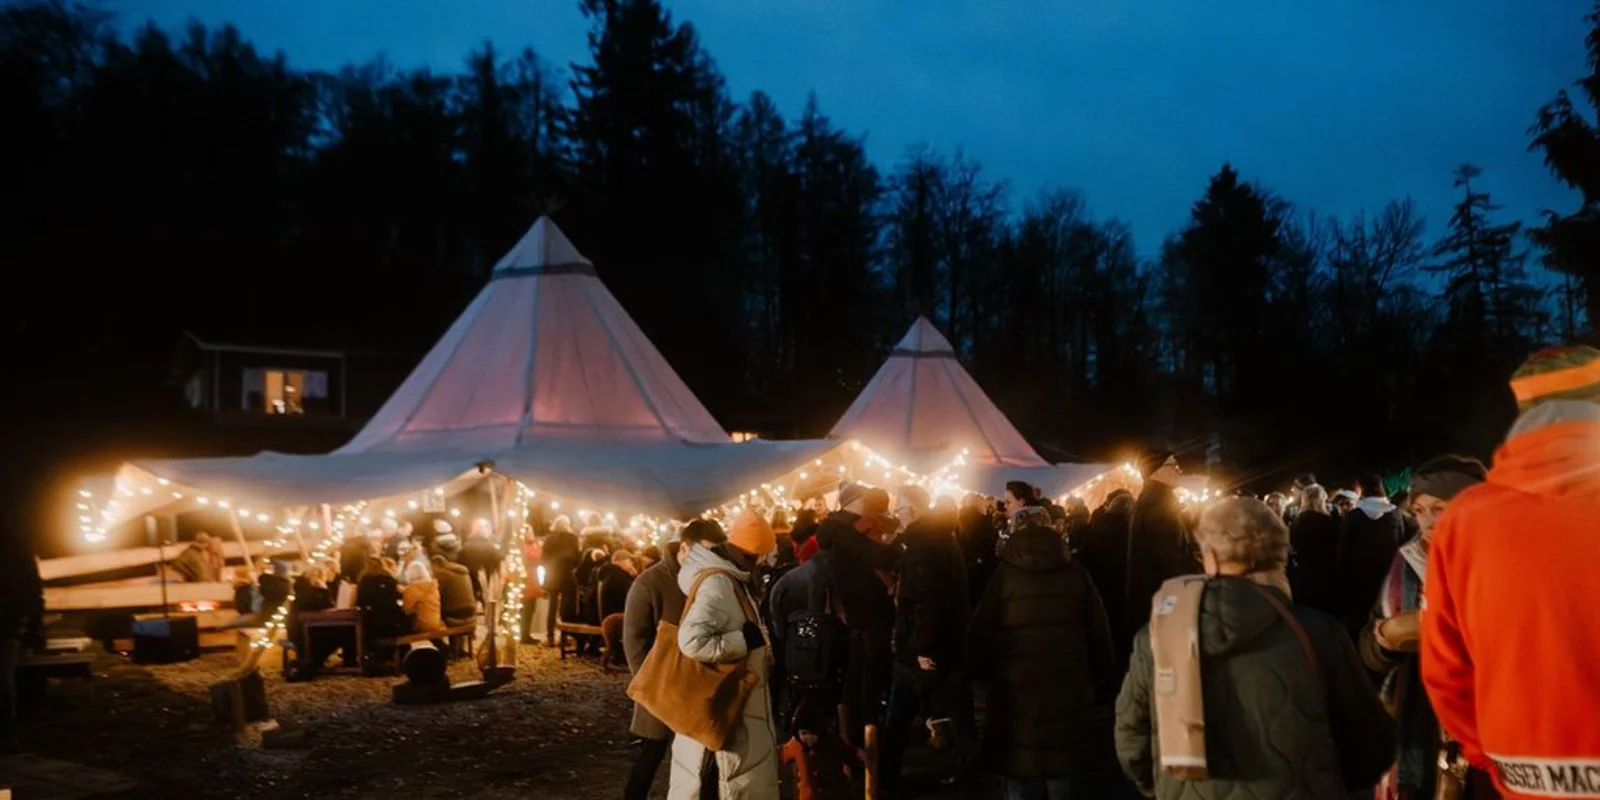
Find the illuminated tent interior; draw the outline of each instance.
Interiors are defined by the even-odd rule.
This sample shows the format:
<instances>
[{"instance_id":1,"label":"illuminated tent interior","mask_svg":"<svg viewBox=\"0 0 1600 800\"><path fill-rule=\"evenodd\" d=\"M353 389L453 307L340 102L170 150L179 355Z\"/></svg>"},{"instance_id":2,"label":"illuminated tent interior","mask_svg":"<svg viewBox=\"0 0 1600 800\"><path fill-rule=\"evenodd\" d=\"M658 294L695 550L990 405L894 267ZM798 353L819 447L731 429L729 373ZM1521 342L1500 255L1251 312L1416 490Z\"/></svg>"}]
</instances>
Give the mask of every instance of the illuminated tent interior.
<instances>
[{"instance_id":1,"label":"illuminated tent interior","mask_svg":"<svg viewBox=\"0 0 1600 800\"><path fill-rule=\"evenodd\" d=\"M920 316L890 353L889 357L830 432L830 439L856 439L883 456L917 473L949 475L947 483L999 496L1008 480L1021 480L1043 488L1052 497L1114 484L1140 485L1136 470L1107 464L1051 464L1040 456L961 365L951 344L928 319Z\"/></svg>"}]
</instances>

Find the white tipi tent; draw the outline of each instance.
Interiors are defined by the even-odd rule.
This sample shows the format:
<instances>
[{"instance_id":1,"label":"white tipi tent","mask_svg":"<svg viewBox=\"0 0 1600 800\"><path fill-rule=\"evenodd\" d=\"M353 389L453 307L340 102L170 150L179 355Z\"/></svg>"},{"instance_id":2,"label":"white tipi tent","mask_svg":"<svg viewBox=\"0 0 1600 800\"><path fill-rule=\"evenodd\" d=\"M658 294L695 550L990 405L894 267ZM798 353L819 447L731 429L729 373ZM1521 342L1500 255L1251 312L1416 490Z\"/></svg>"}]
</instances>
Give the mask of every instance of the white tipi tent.
<instances>
[{"instance_id":1,"label":"white tipi tent","mask_svg":"<svg viewBox=\"0 0 1600 800\"><path fill-rule=\"evenodd\" d=\"M1110 470L1107 464L1051 464L1039 455L960 364L951 344L926 317L919 317L829 434L834 439L854 439L917 473L938 471L960 458L968 464L960 471L964 486L998 494L1007 480L1025 480L1053 494L1067 492Z\"/></svg>"},{"instance_id":2,"label":"white tipi tent","mask_svg":"<svg viewBox=\"0 0 1600 800\"><path fill-rule=\"evenodd\" d=\"M252 457L138 462L132 466L156 480L257 502L290 505L351 502L421 491L476 474L482 464L548 493L626 510L662 514L692 514L734 498L757 482L775 478L839 446L825 441L733 443L598 278L595 269L548 218L541 218L495 268L490 281L368 424L348 444L328 456L298 456L264 453Z\"/></svg>"}]
</instances>

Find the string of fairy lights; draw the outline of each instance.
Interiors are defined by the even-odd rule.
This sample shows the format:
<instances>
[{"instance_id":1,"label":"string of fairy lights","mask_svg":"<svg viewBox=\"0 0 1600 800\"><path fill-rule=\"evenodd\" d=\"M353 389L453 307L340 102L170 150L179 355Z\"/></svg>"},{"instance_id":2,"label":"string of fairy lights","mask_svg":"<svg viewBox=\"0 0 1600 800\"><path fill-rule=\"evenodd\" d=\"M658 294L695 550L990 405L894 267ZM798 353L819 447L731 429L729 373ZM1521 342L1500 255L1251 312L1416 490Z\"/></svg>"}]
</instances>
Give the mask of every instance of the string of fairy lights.
<instances>
[{"instance_id":1,"label":"string of fairy lights","mask_svg":"<svg viewBox=\"0 0 1600 800\"><path fill-rule=\"evenodd\" d=\"M131 498L154 498L163 491L174 502L187 502L191 509L211 509L228 513L235 522L270 526L277 536L262 545L270 553L287 547L291 539L303 543L305 555L317 561L330 557L352 532L363 535L382 519L399 519L406 513L442 508L445 516L458 520L465 511L449 501L442 486L428 490L435 498L424 498L421 492L402 499L390 498L379 507L367 501L325 507L320 515L313 509L277 513L244 505L230 497L219 497L175 487L169 479L152 475L152 485L129 487L119 478L110 495L97 509L93 492L81 488L75 503L80 534L88 544L105 542L110 527L121 520ZM805 499L848 480L869 485L905 484L921 486L934 496L959 496L967 493L961 482L961 470L969 465L970 450L963 448L947 462L924 474L852 440L847 447L798 469L778 481L761 482L719 506L704 509L699 517L724 521L754 509L761 512L801 509ZM665 542L685 521L640 513L628 515L626 527L618 524L622 517L614 510L597 511L536 489L506 476L515 490L503 511L509 523L524 529L537 504L557 515L570 508L581 522L620 530L640 544ZM543 584L543 574L530 575L519 543L507 537L502 568L504 592L499 621L501 628L520 640L522 611L528 580ZM286 629L292 594L268 619L252 643L255 648L268 648ZM1101 473L1069 493L1079 497L1110 477ZM852 453L858 464L830 463L837 453ZM1130 463L1119 468L1135 479L1140 475Z\"/></svg>"}]
</instances>

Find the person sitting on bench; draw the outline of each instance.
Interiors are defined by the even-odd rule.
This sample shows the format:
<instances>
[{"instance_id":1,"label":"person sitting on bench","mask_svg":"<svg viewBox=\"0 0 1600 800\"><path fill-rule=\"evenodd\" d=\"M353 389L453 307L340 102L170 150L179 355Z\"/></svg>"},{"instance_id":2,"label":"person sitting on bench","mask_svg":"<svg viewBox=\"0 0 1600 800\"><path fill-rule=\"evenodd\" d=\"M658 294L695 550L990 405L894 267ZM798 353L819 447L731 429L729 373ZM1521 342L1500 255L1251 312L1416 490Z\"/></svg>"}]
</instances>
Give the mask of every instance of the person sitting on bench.
<instances>
[{"instance_id":1,"label":"person sitting on bench","mask_svg":"<svg viewBox=\"0 0 1600 800\"><path fill-rule=\"evenodd\" d=\"M402 607L411 621L411 631L419 633L436 631L445 627L442 616L439 583L432 578L426 565L416 560L408 564L404 575L405 585L402 591Z\"/></svg>"},{"instance_id":2,"label":"person sitting on bench","mask_svg":"<svg viewBox=\"0 0 1600 800\"><path fill-rule=\"evenodd\" d=\"M446 626L452 627L475 622L477 614L475 598L473 594L471 581L467 568L448 560L443 555L435 555L432 562L434 575L438 585L443 620Z\"/></svg>"},{"instance_id":3,"label":"person sitting on bench","mask_svg":"<svg viewBox=\"0 0 1600 800\"><path fill-rule=\"evenodd\" d=\"M291 682L308 680L314 676L326 660L337 651L343 651L346 666L353 666L355 658L354 630L339 628L318 628L311 631L310 652L299 652L296 663L285 679ZM295 580L287 633L290 642L302 642L301 614L332 609L335 605L334 592L328 587L329 569L313 565Z\"/></svg>"}]
</instances>

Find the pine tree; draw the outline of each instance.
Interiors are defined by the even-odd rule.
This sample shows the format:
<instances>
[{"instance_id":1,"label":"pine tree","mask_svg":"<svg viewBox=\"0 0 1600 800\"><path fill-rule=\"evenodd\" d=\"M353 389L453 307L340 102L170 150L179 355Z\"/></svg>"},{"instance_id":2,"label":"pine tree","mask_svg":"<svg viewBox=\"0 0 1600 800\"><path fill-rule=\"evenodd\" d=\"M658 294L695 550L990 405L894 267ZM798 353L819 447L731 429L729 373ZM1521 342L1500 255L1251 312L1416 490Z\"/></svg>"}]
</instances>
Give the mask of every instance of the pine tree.
<instances>
[{"instance_id":1,"label":"pine tree","mask_svg":"<svg viewBox=\"0 0 1600 800\"><path fill-rule=\"evenodd\" d=\"M1530 231L1531 238L1543 249L1543 264L1573 279L1563 285L1567 336L1593 335L1592 325L1600 318L1600 131L1578 108L1565 90L1541 109L1530 132L1534 137L1529 149L1543 151L1546 165L1559 180L1581 193L1580 207L1565 214L1553 210L1545 212L1545 224ZM1590 28L1586 41L1589 73L1577 81L1592 111L1600 111L1600 2L1587 17ZM1579 325L1573 310L1580 300L1585 309L1588 325Z\"/></svg>"},{"instance_id":2,"label":"pine tree","mask_svg":"<svg viewBox=\"0 0 1600 800\"><path fill-rule=\"evenodd\" d=\"M1438 262L1426 270L1444 276L1450 324L1461 342L1478 345L1492 352L1503 353L1522 348L1544 316L1538 305L1541 295L1527 282L1524 264L1526 253L1516 248L1522 225L1516 221L1495 225L1489 216L1498 209L1487 192L1476 191L1472 181L1481 175L1481 169L1467 163L1455 170L1455 186L1462 190L1462 197L1453 209L1448 233L1433 249Z\"/></svg>"}]
</instances>

